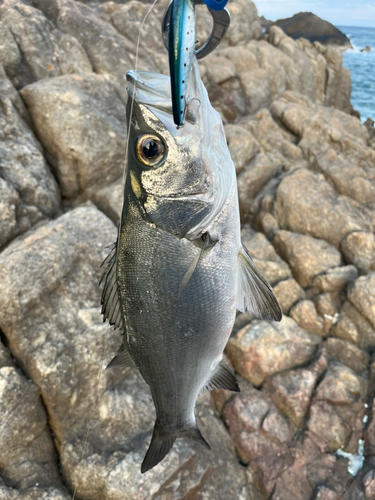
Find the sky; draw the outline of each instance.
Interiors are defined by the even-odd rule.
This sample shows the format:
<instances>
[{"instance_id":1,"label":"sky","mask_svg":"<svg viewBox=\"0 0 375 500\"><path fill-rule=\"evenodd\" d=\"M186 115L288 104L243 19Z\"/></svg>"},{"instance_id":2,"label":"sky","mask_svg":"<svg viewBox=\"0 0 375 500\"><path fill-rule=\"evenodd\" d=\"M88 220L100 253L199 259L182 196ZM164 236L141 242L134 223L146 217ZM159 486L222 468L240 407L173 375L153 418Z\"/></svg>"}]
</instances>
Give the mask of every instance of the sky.
<instances>
[{"instance_id":1,"label":"sky","mask_svg":"<svg viewBox=\"0 0 375 500\"><path fill-rule=\"evenodd\" d=\"M375 1L363 0L322 0L318 1L302 0L253 0L258 10L259 15L263 15L268 19L274 21L278 19L290 17L295 14L301 12L312 12L323 19L328 21L337 26L348 26L375 27Z\"/></svg>"}]
</instances>

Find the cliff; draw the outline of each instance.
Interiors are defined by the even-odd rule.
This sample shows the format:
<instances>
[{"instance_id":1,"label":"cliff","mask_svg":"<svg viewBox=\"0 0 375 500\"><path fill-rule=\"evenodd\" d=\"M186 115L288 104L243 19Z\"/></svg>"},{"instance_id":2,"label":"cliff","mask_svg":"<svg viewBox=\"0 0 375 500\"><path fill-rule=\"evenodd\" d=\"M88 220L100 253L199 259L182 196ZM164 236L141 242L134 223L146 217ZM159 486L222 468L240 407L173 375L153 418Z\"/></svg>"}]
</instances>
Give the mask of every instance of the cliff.
<instances>
[{"instance_id":1,"label":"cliff","mask_svg":"<svg viewBox=\"0 0 375 500\"><path fill-rule=\"evenodd\" d=\"M201 73L213 103L223 116L228 143L237 171L244 242L276 293L285 315L281 324L272 324L239 314L226 353L241 380L241 394L219 390L201 397L196 410L202 432L211 443L212 452L183 439L158 467L142 477L139 466L151 436L154 417L150 393L138 373L132 370L103 370L121 343L120 335L101 322L100 310L99 267L115 237L121 209L121 184L126 136L126 72L134 67L138 29L150 4L131 0L127 2L81 2L70 0L4 0L0 6L1 49L0 54L0 331L0 497L9 500L70 500L74 491L78 500L197 499L290 500L372 498L375 490L375 416L373 406L375 327L375 151L368 131L352 113L350 72L343 67L340 51L305 39L294 40L274 25L264 37L254 4L248 0L230 1L232 25L221 48L201 63ZM160 22L166 3L162 0L146 24L140 47L139 68L167 72L167 57L160 38ZM208 17L201 8L197 38L206 37ZM347 459L364 446L356 476Z\"/></svg>"}]
</instances>

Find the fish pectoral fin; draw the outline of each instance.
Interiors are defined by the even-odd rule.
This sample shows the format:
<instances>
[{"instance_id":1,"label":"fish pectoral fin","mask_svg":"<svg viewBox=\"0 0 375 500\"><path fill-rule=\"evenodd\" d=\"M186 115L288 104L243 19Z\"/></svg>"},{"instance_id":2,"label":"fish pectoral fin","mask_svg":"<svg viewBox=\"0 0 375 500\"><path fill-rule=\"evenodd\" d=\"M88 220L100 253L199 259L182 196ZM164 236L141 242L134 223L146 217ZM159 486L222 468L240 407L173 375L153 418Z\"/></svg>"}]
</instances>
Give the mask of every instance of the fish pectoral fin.
<instances>
[{"instance_id":1,"label":"fish pectoral fin","mask_svg":"<svg viewBox=\"0 0 375 500\"><path fill-rule=\"evenodd\" d=\"M106 369L114 367L122 367L137 368L131 356L127 347L124 341L117 354L108 365Z\"/></svg>"},{"instance_id":2,"label":"fish pectoral fin","mask_svg":"<svg viewBox=\"0 0 375 500\"><path fill-rule=\"evenodd\" d=\"M209 391L215 389L225 389L236 392L240 392L239 383L235 375L223 359L222 359L217 366L209 380L204 387L204 391Z\"/></svg>"},{"instance_id":3,"label":"fish pectoral fin","mask_svg":"<svg viewBox=\"0 0 375 500\"><path fill-rule=\"evenodd\" d=\"M242 244L238 257L238 276L236 300L236 306L239 311L243 312L248 311L256 317L262 319L280 321L282 317L282 311L278 302L272 291L272 288L264 277L256 267L251 257L246 248Z\"/></svg>"},{"instance_id":4,"label":"fish pectoral fin","mask_svg":"<svg viewBox=\"0 0 375 500\"><path fill-rule=\"evenodd\" d=\"M181 295L194 273L199 263L207 252L213 248L218 241L218 237L207 232L202 235L203 243L200 251L197 255L193 260L184 276L180 285L179 291L179 295Z\"/></svg>"},{"instance_id":5,"label":"fish pectoral fin","mask_svg":"<svg viewBox=\"0 0 375 500\"><path fill-rule=\"evenodd\" d=\"M104 281L104 285L101 297L101 303L102 305L101 314L103 314L104 320L108 320L110 325L114 325L114 329L119 328L125 335L125 329L122 316L122 312L117 285L116 275L117 253L117 241L110 246L110 252L102 264L107 266L100 280L99 285Z\"/></svg>"}]
</instances>

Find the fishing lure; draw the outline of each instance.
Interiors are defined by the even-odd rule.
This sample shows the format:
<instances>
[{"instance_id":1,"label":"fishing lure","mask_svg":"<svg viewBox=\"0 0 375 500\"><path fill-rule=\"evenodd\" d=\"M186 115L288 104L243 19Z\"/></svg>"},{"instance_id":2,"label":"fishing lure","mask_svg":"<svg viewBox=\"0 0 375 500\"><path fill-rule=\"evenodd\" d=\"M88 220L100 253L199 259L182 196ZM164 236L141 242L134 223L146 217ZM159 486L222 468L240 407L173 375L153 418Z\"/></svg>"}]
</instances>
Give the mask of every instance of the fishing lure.
<instances>
[{"instance_id":1,"label":"fishing lure","mask_svg":"<svg viewBox=\"0 0 375 500\"><path fill-rule=\"evenodd\" d=\"M165 15L162 27L163 40L169 54L169 62L171 81L172 106L174 123L179 127L184 125L187 106L189 103L187 97L187 90L194 53L197 59L205 57L215 49L225 35L230 23L230 16L228 11L224 8L228 0L173 0L169 5ZM213 19L213 29L207 41L196 52L195 47L195 5L202 5L206 3ZM212 3L216 8L211 7Z\"/></svg>"}]
</instances>

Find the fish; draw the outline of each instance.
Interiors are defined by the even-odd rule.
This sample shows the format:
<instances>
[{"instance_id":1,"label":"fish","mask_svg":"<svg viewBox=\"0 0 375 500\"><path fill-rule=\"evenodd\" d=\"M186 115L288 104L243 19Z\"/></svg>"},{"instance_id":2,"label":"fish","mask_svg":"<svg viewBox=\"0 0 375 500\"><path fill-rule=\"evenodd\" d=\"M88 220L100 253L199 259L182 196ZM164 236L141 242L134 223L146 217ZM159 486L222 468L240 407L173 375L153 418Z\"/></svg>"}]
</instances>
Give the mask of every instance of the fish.
<instances>
[{"instance_id":1,"label":"fish","mask_svg":"<svg viewBox=\"0 0 375 500\"><path fill-rule=\"evenodd\" d=\"M192 62L195 52L195 4L194 0L173 0L171 7L169 33L169 64L171 80L173 113L174 122L179 127L183 126L185 121L186 95Z\"/></svg>"},{"instance_id":2,"label":"fish","mask_svg":"<svg viewBox=\"0 0 375 500\"><path fill-rule=\"evenodd\" d=\"M106 267L103 277L102 312L104 319L122 331L123 343L108 367L120 366L137 368L150 389L156 412L156 419L150 444L141 467L142 474L157 465L169 452L177 438L189 438L209 446L199 429L194 414L196 399L202 391L218 388L239 391L238 379L223 359L223 352L232 330L237 310L248 311L258 318L280 321L282 313L271 287L256 267L246 248L241 243L238 199L235 168L230 156L220 115L211 105L194 57L187 92L192 101L187 110L185 127L177 129L174 123L169 76L143 71L131 71L127 74L129 99L127 105L129 143L124 191L124 200L118 237L104 263Z\"/></svg>"}]
</instances>

